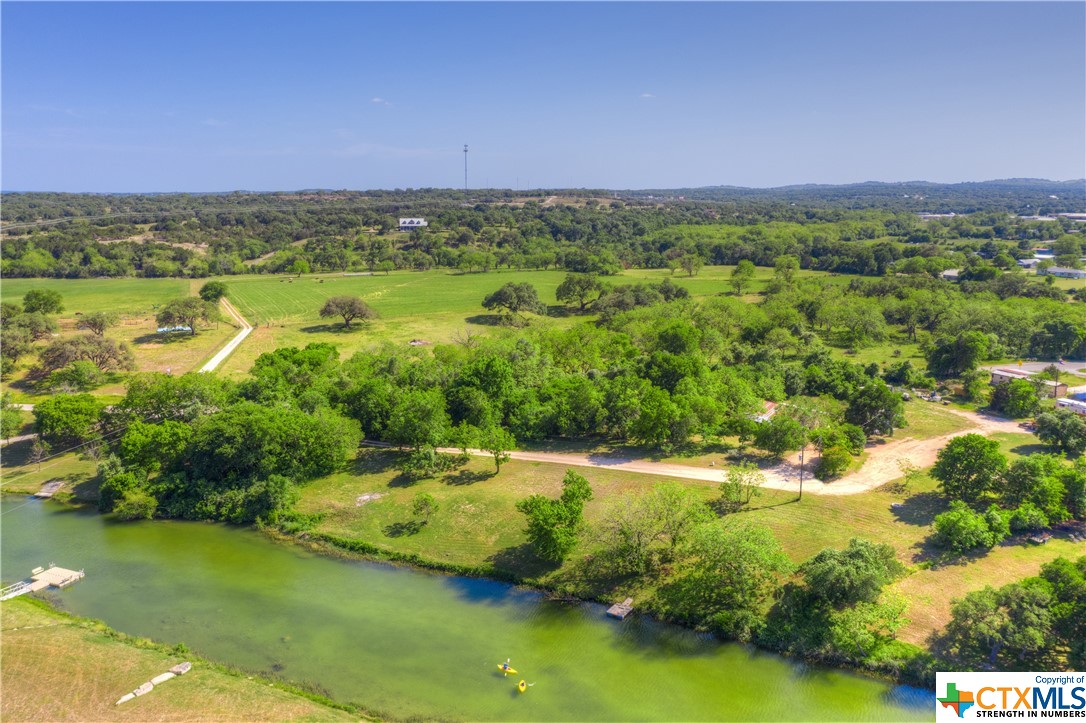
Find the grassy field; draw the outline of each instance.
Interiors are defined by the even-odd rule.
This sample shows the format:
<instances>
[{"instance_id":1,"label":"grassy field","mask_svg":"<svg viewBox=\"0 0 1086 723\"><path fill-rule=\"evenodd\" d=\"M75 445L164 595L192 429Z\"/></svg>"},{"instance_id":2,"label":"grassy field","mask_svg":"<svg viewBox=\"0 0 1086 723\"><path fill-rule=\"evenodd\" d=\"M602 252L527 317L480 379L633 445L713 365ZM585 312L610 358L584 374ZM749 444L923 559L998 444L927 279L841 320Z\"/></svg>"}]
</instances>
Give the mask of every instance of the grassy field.
<instances>
[{"instance_id":1,"label":"grassy field","mask_svg":"<svg viewBox=\"0 0 1086 723\"><path fill-rule=\"evenodd\" d=\"M239 674L196 660L190 672L156 687L152 692L116 707L115 701L146 681L192 656L112 632L102 624L52 611L33 600L18 598L0 604L3 638L3 665L0 670L3 692L0 715L5 721L170 721L193 720L224 721L249 720L358 720L359 716L321 704L273 684Z\"/></svg>"},{"instance_id":2,"label":"grassy field","mask_svg":"<svg viewBox=\"0 0 1086 723\"><path fill-rule=\"evenodd\" d=\"M514 509L515 501L536 493L559 496L564 466L512 460L495 476L491 460L477 457L456 473L411 484L396 471L394 452L364 451L352 469L306 485L298 509L308 513L326 513L315 530L345 538L362 540L394 553L414 554L443 563L468 566L488 565L549 585L565 585L579 593L604 597L632 595L644 597L650 590L625 581L612 589L610 581L582 578L581 567L599 544L589 536L562 569L557 570L537 560L526 546L523 516ZM853 536L890 543L912 572L895 585L911 600L910 623L901 638L920 644L948 619L950 601L986 584L998 586L1037 572L1042 564L1058 556L1083 554L1083 546L1058 537L1045 546L1032 546L1017 538L987 554L946 565L931 565L932 552L925 544L933 517L947 507L933 480L923 475L910 489L901 489L897 480L866 494L843 496L806 496L798 503L794 494L767 489L743 517L769 525L794 563L802 562L825 547L844 547ZM616 497L640 493L663 479L606 470L577 468L591 483L595 496L584 509L590 529ZM427 525L419 526L411 516L410 503L417 491L431 493L442 506ZM685 481L708 501L718 495L716 483ZM951 421L933 414L927 424L953 431ZM377 499L359 500L362 495L378 495Z\"/></svg>"},{"instance_id":3,"label":"grassy field","mask_svg":"<svg viewBox=\"0 0 1086 723\"><path fill-rule=\"evenodd\" d=\"M230 299L256 329L221 368L223 374L243 377L259 354L285 346L304 346L315 341L337 344L343 358L385 342L405 344L415 339L434 344L451 342L460 333L487 334L499 320L480 306L484 297L508 282L531 282L551 309L551 317L537 322L566 327L594 317L570 314L554 297L566 271L499 271L465 274L444 270L422 272L399 271L388 274L345 276L341 274L306 275L300 278L275 275L245 275L220 278L230 287ZM122 323L108 334L132 344L140 371L186 372L207 360L236 330L224 322L191 338L179 334L167 340L154 333L153 309L171 299L195 294L206 279L5 279L2 290L2 301L17 303L30 288L56 289L64 298L65 310L59 317L62 334L75 333L76 313L110 310L122 314ZM664 269L633 269L606 280L613 285L670 279L698 298L731 291L728 282L734 267L706 266L694 277ZM367 327L341 330L333 319L321 319L317 313L326 299L336 295L356 295L367 301L381 316ZM42 395L19 383L23 375L16 374L11 381L20 402L33 402ZM772 279L773 270L759 267L749 293L756 294ZM849 277L802 270L800 278L820 276L845 284ZM110 395L124 391L119 383L95 392Z\"/></svg>"},{"instance_id":4,"label":"grassy field","mask_svg":"<svg viewBox=\"0 0 1086 723\"><path fill-rule=\"evenodd\" d=\"M148 316L154 306L162 304L174 298L192 295L203 284L202 280L170 278L68 279L17 279L4 279L0 295L0 301L20 304L26 292L32 289L55 290L63 296L65 310L61 317L71 317L76 312L113 311L123 315Z\"/></svg>"},{"instance_id":5,"label":"grassy field","mask_svg":"<svg viewBox=\"0 0 1086 723\"><path fill-rule=\"evenodd\" d=\"M279 276L240 276L221 279L229 285L231 298L239 310L257 328L221 369L223 373L238 377L245 375L258 355L285 346L301 346L315 342L331 342L340 348L341 358L386 342L403 345L413 340L435 343L449 343L462 333L485 334L492 330L498 318L481 307L484 297L509 282L534 284L542 301L551 306L551 317L536 322L566 327L595 317L570 314L555 298L555 291L567 273L563 271L494 271L487 273L462 274L443 270L422 272L404 271L368 276L312 275L295 278ZM696 277L672 273L668 270L629 270L606 280L613 285L659 281L668 278L698 298L730 291L727 281L734 267L704 267ZM318 312L325 299L337 295L358 295L377 311L380 317L364 328L341 330L334 319L320 319ZM772 269L758 269L752 292L763 288L772 277ZM828 275L818 272L800 272L803 277Z\"/></svg>"}]
</instances>

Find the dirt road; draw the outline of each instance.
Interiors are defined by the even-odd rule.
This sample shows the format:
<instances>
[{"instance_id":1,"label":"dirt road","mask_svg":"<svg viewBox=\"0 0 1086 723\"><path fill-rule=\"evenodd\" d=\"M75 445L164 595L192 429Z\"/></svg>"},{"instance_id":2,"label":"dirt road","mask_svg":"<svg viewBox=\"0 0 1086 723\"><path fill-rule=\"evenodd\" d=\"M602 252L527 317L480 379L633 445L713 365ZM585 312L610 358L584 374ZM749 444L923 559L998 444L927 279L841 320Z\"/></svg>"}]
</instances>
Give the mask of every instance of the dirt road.
<instances>
[{"instance_id":1,"label":"dirt road","mask_svg":"<svg viewBox=\"0 0 1086 723\"><path fill-rule=\"evenodd\" d=\"M242 326L239 333L233 338L201 368L200 372L211 372L229 356L254 329L226 298L222 298L221 302L228 314Z\"/></svg>"},{"instance_id":2,"label":"dirt road","mask_svg":"<svg viewBox=\"0 0 1086 723\"><path fill-rule=\"evenodd\" d=\"M803 482L803 493L818 495L853 495L873 489L902 476L899 461L906 460L921 468L930 467L935 461L937 453L950 439L969 433L990 434L998 432L1023 432L1017 422L983 414L948 407L944 410L967 419L973 426L964 430L926 439L903 438L868 444L868 457L860 470L828 483L815 479L811 474L813 455L807 457ZM517 460L558 464L579 467L591 467L665 477L722 482L725 468L702 468L606 454L590 453L586 454L533 451L512 451L510 457ZM800 487L799 474L799 459L798 455L779 464L762 470L766 479L764 487L798 493ZM489 456L487 452L480 450L469 450L472 455ZM455 452L459 450L450 449L442 451Z\"/></svg>"}]
</instances>

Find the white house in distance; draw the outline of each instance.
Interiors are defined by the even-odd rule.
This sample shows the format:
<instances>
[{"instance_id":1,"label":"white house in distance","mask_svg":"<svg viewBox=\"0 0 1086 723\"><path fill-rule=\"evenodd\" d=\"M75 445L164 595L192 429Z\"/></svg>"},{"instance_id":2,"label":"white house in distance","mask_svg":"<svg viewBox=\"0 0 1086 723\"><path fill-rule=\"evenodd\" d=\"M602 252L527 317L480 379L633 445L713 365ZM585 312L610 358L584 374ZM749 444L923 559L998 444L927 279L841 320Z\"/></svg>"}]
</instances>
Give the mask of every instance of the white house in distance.
<instances>
[{"instance_id":1,"label":"white house in distance","mask_svg":"<svg viewBox=\"0 0 1086 723\"><path fill-rule=\"evenodd\" d=\"M399 218L399 231L410 231L416 228L422 228L428 226L427 221L423 218Z\"/></svg>"}]
</instances>

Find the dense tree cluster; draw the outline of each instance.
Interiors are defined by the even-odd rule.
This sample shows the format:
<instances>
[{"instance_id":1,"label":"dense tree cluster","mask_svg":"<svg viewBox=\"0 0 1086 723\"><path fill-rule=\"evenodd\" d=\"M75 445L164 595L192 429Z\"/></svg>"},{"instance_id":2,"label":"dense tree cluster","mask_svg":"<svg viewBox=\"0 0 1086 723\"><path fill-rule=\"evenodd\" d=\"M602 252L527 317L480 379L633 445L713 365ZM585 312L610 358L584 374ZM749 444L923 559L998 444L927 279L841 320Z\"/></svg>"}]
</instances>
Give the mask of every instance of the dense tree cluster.
<instances>
[{"instance_id":1,"label":"dense tree cluster","mask_svg":"<svg viewBox=\"0 0 1086 723\"><path fill-rule=\"evenodd\" d=\"M970 593L953 604L951 621L938 642L944 653L957 665L972 670L1064 669L1079 670L1086 664L1086 556L1074 561L1062 557L1042 566L1040 575L1009 584L997 589L988 586Z\"/></svg>"},{"instance_id":2,"label":"dense tree cluster","mask_svg":"<svg viewBox=\"0 0 1086 723\"><path fill-rule=\"evenodd\" d=\"M467 204L463 192L436 190L356 193L92 196L61 194L4 194L3 217L8 226L2 256L4 275L73 278L108 276L213 276L230 274L448 268L470 273L500 268L562 268L576 272L611 275L623 267L668 268L694 276L703 264L734 264L747 260L769 268L782 255L793 255L800 267L879 276L890 270L936 274L947 268L964 266L980 250L983 263L964 271L969 283L990 283L1023 250L1018 244L1061 239L1060 258L1075 260L1070 222L1023 219L1011 214L1045 208L1071 210L1082 188L1062 188L1058 194L1042 194L1035 184L1023 183L994 194L983 190L990 187L942 187L958 216L922 221L916 214L933 208L905 192L888 204L884 187L837 193L831 189L810 192L798 204L787 188L755 193L738 190L687 195L665 194L650 200L633 193L600 204L609 191L562 191L563 203L543 203L546 192L491 191ZM395 232L398 216L425 216L429 225L404 234Z\"/></svg>"},{"instance_id":3,"label":"dense tree cluster","mask_svg":"<svg viewBox=\"0 0 1086 723\"><path fill-rule=\"evenodd\" d=\"M1086 519L1086 460L1079 458L1071 465L1058 455L1036 454L1020 458L1009 465L997 442L974 433L952 439L940 452L931 473L940 483L944 494L951 499L950 510L935 516L932 541L938 546L958 554L977 549L989 549L1013 533L1036 532L1065 521ZM987 501L988 506L982 513L979 508Z\"/></svg>"}]
</instances>

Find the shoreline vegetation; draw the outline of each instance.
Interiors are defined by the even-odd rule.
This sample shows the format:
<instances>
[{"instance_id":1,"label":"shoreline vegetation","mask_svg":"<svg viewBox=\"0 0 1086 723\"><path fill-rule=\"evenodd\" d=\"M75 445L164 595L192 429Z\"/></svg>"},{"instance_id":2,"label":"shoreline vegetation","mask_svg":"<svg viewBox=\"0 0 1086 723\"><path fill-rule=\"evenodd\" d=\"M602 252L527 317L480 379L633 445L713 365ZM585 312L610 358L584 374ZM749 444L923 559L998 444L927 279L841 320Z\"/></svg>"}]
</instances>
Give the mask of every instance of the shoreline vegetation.
<instances>
[{"instance_id":1,"label":"shoreline vegetation","mask_svg":"<svg viewBox=\"0 0 1086 723\"><path fill-rule=\"evenodd\" d=\"M58 720L129 720L136 721L175 720L189 717L198 710L202 720L238 720L238 710L246 710L245 718L268 720L389 720L388 716L375 714L353 703L336 702L315 687L295 684L201 657L181 643L171 645L122 633L97 620L76 616L61 609L58 598L24 596L0 603L4 642L4 664L1 671L4 693L4 719L10 721ZM184 660L194 663L190 673L169 686L156 687L150 694L117 707L114 701L139 682Z\"/></svg>"},{"instance_id":2,"label":"shoreline vegetation","mask_svg":"<svg viewBox=\"0 0 1086 723\"><path fill-rule=\"evenodd\" d=\"M511 571L497 568L491 563L476 565L457 564L413 553L397 552L362 540L343 537L327 533L305 531L296 533L286 532L274 526L259 524L254 527L269 539L281 544L297 545L307 550L331 557L391 565L429 573L491 580L542 593L555 599L609 605L612 601L603 597L566 592L555 586L520 576ZM782 649L752 641L734 641L714 635L720 642L747 645L784 657L834 669L849 671L894 683L934 689L934 677L911 677L906 670L858 665L850 661L811 655L794 655ZM92 509L93 501L72 496L62 497L55 501L72 507ZM48 599L30 598L61 614L68 615ZM639 604L638 613L659 619L654 610ZM662 621L692 630L697 628L671 620ZM167 643L149 643L163 650L173 650ZM344 707L336 702L333 707L349 710L363 710L353 705ZM289 691L309 697L310 693L299 689ZM19 493L3 491L4 495L23 495ZM116 633L123 640L129 637L122 633ZM223 669L234 670L225 664ZM321 702L321 696L313 699Z\"/></svg>"}]
</instances>

